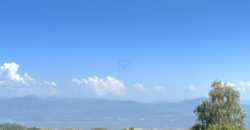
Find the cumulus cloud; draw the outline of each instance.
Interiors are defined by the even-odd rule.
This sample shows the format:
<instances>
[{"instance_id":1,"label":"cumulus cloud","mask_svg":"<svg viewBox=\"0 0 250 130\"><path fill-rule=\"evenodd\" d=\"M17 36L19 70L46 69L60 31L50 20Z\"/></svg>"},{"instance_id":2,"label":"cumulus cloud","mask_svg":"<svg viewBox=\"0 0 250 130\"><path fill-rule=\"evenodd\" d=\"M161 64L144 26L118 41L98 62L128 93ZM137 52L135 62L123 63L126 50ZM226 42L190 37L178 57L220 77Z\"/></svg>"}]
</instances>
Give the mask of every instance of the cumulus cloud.
<instances>
[{"instance_id":1,"label":"cumulus cloud","mask_svg":"<svg viewBox=\"0 0 250 130\"><path fill-rule=\"evenodd\" d=\"M241 81L237 84L239 84L238 89L242 91L243 92L245 92L250 89L250 81Z\"/></svg>"},{"instance_id":2,"label":"cumulus cloud","mask_svg":"<svg viewBox=\"0 0 250 130\"><path fill-rule=\"evenodd\" d=\"M89 83L88 82L86 79L79 79L73 78L71 81L76 84L79 85L83 85L83 86Z\"/></svg>"},{"instance_id":3,"label":"cumulus cloud","mask_svg":"<svg viewBox=\"0 0 250 130\"><path fill-rule=\"evenodd\" d=\"M76 84L83 87L87 88L91 88L89 89L93 90L94 94L101 96L104 96L108 94L122 95L125 94L126 88L125 84L123 83L124 82L113 77L109 76L102 78L96 77L98 76L94 76L86 79L81 79L73 78L71 81Z\"/></svg>"},{"instance_id":4,"label":"cumulus cloud","mask_svg":"<svg viewBox=\"0 0 250 130\"><path fill-rule=\"evenodd\" d=\"M54 82L45 81L41 82L37 81L31 76L27 73L22 74L22 75L18 73L19 67L19 65L13 62L11 63L5 63L1 66L0 67L0 84L1 90L6 92L11 91L14 95L12 96L23 96L28 95L47 96L51 96L56 94L56 88L57 84Z\"/></svg>"},{"instance_id":5,"label":"cumulus cloud","mask_svg":"<svg viewBox=\"0 0 250 130\"><path fill-rule=\"evenodd\" d=\"M34 79L26 73L25 72L23 76L22 76L19 74L18 73L19 65L15 63L4 63L0 68L0 77L2 80L6 80L8 83L9 81L18 83L27 84L31 81L34 81Z\"/></svg>"}]
</instances>

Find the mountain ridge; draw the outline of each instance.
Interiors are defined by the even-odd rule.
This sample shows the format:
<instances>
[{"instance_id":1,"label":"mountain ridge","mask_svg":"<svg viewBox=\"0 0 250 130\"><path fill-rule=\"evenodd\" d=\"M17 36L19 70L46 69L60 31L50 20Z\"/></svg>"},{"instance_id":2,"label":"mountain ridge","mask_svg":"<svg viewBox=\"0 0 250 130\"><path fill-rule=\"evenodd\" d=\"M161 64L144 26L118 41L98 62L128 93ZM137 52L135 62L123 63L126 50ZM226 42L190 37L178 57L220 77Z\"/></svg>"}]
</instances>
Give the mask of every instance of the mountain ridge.
<instances>
[{"instance_id":1,"label":"mountain ridge","mask_svg":"<svg viewBox=\"0 0 250 130\"><path fill-rule=\"evenodd\" d=\"M135 101L123 100L92 99L66 98L48 98L26 97L18 97L16 98L0 99L0 121L3 122L8 122L6 121L21 123L27 125L43 127L59 127L63 125L66 125L70 127L75 127L77 121L79 126L77 127L94 126L110 127L110 125L114 127L125 127L130 126L143 127L170 128L168 127L177 128L187 128L193 125L195 121L195 115L193 112L196 106L207 98L198 98L190 100L185 100L178 102L167 102L163 101L159 102L145 103ZM248 105L242 105L244 110L249 110L250 106ZM246 111L248 113L250 112Z\"/></svg>"}]
</instances>

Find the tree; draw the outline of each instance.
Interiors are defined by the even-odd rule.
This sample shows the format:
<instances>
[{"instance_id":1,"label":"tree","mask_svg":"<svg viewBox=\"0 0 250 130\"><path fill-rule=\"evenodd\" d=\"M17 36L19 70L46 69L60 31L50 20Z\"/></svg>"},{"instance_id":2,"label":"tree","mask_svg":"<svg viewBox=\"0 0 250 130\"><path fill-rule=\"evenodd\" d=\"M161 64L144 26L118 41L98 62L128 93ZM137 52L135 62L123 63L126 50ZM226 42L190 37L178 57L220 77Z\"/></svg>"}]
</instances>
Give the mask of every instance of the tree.
<instances>
[{"instance_id":1,"label":"tree","mask_svg":"<svg viewBox=\"0 0 250 130\"><path fill-rule=\"evenodd\" d=\"M129 127L131 128L124 128L120 130L134 130L134 127Z\"/></svg>"},{"instance_id":2,"label":"tree","mask_svg":"<svg viewBox=\"0 0 250 130\"><path fill-rule=\"evenodd\" d=\"M134 130L134 127L130 127L129 130Z\"/></svg>"},{"instance_id":3,"label":"tree","mask_svg":"<svg viewBox=\"0 0 250 130\"><path fill-rule=\"evenodd\" d=\"M104 128L94 128L91 130L107 130Z\"/></svg>"},{"instance_id":4,"label":"tree","mask_svg":"<svg viewBox=\"0 0 250 130\"><path fill-rule=\"evenodd\" d=\"M0 124L0 130L42 130L39 128L34 127L28 128L28 127L17 124L12 123L14 124L8 123L3 123L5 124Z\"/></svg>"},{"instance_id":5,"label":"tree","mask_svg":"<svg viewBox=\"0 0 250 130\"><path fill-rule=\"evenodd\" d=\"M207 130L239 130L237 129L241 130L246 128L243 128L245 127L239 128L232 124L223 124L221 125L210 125Z\"/></svg>"},{"instance_id":6,"label":"tree","mask_svg":"<svg viewBox=\"0 0 250 130\"><path fill-rule=\"evenodd\" d=\"M245 121L246 115L243 111L240 106L240 93L236 90L234 86L230 85L230 84L219 81L214 81L211 85L211 89L209 93L209 99L206 100L196 107L195 111L194 111L197 117L197 124L196 124L191 128L194 130L216 130L217 128L220 130L245 130Z\"/></svg>"}]
</instances>

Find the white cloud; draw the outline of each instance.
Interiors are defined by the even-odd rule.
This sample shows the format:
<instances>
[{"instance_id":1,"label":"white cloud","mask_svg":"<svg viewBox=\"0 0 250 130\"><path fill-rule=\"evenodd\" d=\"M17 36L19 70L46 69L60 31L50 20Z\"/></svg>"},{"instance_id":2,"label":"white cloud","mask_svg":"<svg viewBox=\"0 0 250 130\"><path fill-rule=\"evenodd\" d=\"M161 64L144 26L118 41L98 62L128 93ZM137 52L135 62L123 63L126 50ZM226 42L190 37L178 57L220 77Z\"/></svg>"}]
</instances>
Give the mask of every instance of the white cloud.
<instances>
[{"instance_id":1,"label":"white cloud","mask_svg":"<svg viewBox=\"0 0 250 130\"><path fill-rule=\"evenodd\" d=\"M77 79L75 78L71 80L74 83L83 87L87 87L91 89L95 94L100 96L104 96L108 94L122 95L125 94L126 88L126 87L123 82L123 81L117 79L113 77L109 76L102 78L96 77L98 76L94 76L86 79Z\"/></svg>"},{"instance_id":2,"label":"white cloud","mask_svg":"<svg viewBox=\"0 0 250 130\"><path fill-rule=\"evenodd\" d=\"M166 92L167 88L162 86L158 85L151 87L146 87L142 84L141 83L137 83L132 86L135 90L142 92L153 93L158 93L161 92L159 93Z\"/></svg>"},{"instance_id":3,"label":"white cloud","mask_svg":"<svg viewBox=\"0 0 250 130\"><path fill-rule=\"evenodd\" d=\"M158 86L154 86L153 89L155 91L159 92L163 92L167 90L167 88L162 86L156 85Z\"/></svg>"},{"instance_id":4,"label":"white cloud","mask_svg":"<svg viewBox=\"0 0 250 130\"><path fill-rule=\"evenodd\" d=\"M19 67L19 65L13 62L11 63L5 63L1 66L0 67L0 83L1 91L10 92L10 90L13 95L8 95L11 96L18 96L33 95L45 97L48 96L52 96L56 95L57 87L56 89L57 84L54 82L45 81L41 82L36 81L36 80L27 73L25 73L22 75L18 73Z\"/></svg>"},{"instance_id":5,"label":"white cloud","mask_svg":"<svg viewBox=\"0 0 250 130\"><path fill-rule=\"evenodd\" d=\"M26 84L30 82L30 81L34 81L34 79L26 73L22 76L19 74L18 73L19 65L13 62L11 63L4 63L0 68L0 78L3 80L12 81L18 83Z\"/></svg>"},{"instance_id":6,"label":"white cloud","mask_svg":"<svg viewBox=\"0 0 250 130\"><path fill-rule=\"evenodd\" d=\"M250 81L241 81L237 84L239 84L238 89L242 91L243 92L245 92L250 89Z\"/></svg>"},{"instance_id":7,"label":"white cloud","mask_svg":"<svg viewBox=\"0 0 250 130\"><path fill-rule=\"evenodd\" d=\"M56 87L57 85L57 83L53 81L51 82L45 80L45 82L44 80L42 84L46 86L52 86Z\"/></svg>"},{"instance_id":8,"label":"white cloud","mask_svg":"<svg viewBox=\"0 0 250 130\"><path fill-rule=\"evenodd\" d=\"M228 82L224 83L228 86L235 87L236 85L235 84L230 82Z\"/></svg>"},{"instance_id":9,"label":"white cloud","mask_svg":"<svg viewBox=\"0 0 250 130\"><path fill-rule=\"evenodd\" d=\"M133 85L133 88L137 90L142 91L145 89L144 85L140 83L137 83Z\"/></svg>"},{"instance_id":10,"label":"white cloud","mask_svg":"<svg viewBox=\"0 0 250 130\"><path fill-rule=\"evenodd\" d=\"M192 92L196 90L197 90L197 89L194 84L190 84L187 88L186 86L186 90L190 92Z\"/></svg>"},{"instance_id":11,"label":"white cloud","mask_svg":"<svg viewBox=\"0 0 250 130\"><path fill-rule=\"evenodd\" d=\"M83 85L83 86L89 83L88 82L86 79L79 79L73 78L71 81L76 84L79 85Z\"/></svg>"}]
</instances>

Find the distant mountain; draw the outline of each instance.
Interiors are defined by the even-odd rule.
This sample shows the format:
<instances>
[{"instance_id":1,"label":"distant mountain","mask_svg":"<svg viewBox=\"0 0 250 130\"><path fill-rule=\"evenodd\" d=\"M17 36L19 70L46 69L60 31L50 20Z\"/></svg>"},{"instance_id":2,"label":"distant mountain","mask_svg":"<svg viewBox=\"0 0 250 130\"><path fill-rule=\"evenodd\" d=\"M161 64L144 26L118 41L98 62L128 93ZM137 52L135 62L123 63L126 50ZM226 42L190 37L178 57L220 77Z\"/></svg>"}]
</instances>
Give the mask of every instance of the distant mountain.
<instances>
[{"instance_id":1,"label":"distant mountain","mask_svg":"<svg viewBox=\"0 0 250 130\"><path fill-rule=\"evenodd\" d=\"M206 98L200 98L192 100L187 100L173 103L165 102L144 103L132 101L127 101L92 99L81 99L67 98L63 99L55 98L40 99L35 97L25 97L21 98L0 99L0 122L14 122L21 123L27 125L45 127L93 127L97 126L108 127L127 127L131 126L142 127L153 127L164 128L168 127L174 128L179 127L186 128L191 126L195 121L195 116L193 112L194 108ZM243 105L244 110L249 110L250 107L247 105Z\"/></svg>"}]
</instances>

